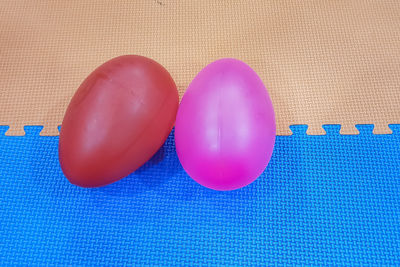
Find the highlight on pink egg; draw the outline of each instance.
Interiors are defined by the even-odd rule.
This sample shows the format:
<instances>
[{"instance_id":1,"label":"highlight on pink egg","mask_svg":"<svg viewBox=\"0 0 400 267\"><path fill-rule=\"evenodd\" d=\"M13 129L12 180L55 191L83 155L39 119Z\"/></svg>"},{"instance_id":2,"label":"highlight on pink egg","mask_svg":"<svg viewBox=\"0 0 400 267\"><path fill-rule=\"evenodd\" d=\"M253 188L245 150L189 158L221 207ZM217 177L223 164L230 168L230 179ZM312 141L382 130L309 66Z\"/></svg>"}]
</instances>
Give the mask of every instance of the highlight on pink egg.
<instances>
[{"instance_id":1,"label":"highlight on pink egg","mask_svg":"<svg viewBox=\"0 0 400 267\"><path fill-rule=\"evenodd\" d=\"M258 178L264 171L271 157L275 141L276 131L274 109L266 88L256 72L243 62L235 59L228 58L218 60L208 65L202 70L198 74L191 83L182 99L177 115L175 127L175 140L178 157L183 167L190 177L205 187L217 190L233 190L246 186Z\"/></svg>"}]
</instances>

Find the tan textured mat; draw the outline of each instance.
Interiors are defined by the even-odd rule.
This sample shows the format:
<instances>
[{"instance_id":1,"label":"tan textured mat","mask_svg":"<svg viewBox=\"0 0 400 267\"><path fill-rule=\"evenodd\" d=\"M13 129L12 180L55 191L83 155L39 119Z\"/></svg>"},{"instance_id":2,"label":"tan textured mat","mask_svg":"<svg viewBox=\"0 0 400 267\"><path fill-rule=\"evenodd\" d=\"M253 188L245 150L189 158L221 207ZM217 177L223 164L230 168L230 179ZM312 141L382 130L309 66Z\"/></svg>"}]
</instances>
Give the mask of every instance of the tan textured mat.
<instances>
[{"instance_id":1,"label":"tan textured mat","mask_svg":"<svg viewBox=\"0 0 400 267\"><path fill-rule=\"evenodd\" d=\"M3 1L0 5L0 125L10 125L8 135L24 134L23 125L45 125L41 135L58 135L57 129L70 98L83 80L94 68L110 58L125 54L139 54L155 59L168 69L177 83L181 95L194 76L207 64L221 57L234 57L245 61L257 71L268 88L275 107L279 135L291 134L289 126L293 124L309 124L308 134L323 134L322 124L342 124L341 134L357 134L354 124L375 123L374 133L390 133L387 123L400 123L400 1L267 1L263 0L251 1L175 1L163 0L121 1Z\"/></svg>"}]
</instances>

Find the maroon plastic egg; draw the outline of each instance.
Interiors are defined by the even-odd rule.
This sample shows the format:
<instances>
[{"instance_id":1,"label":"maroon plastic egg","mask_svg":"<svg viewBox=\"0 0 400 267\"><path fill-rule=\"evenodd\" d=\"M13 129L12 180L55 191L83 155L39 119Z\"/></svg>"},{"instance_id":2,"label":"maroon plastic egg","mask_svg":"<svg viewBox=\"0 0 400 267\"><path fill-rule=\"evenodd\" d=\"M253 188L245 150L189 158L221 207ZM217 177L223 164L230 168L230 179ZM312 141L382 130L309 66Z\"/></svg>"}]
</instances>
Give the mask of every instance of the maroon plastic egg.
<instances>
[{"instance_id":1,"label":"maroon plastic egg","mask_svg":"<svg viewBox=\"0 0 400 267\"><path fill-rule=\"evenodd\" d=\"M173 127L179 102L178 92L175 83L167 70L155 61L145 57L132 55L128 55L115 58L105 63L92 72L78 88L69 105L62 123L59 142L59 158L63 172L70 182L81 187L97 187L106 185L117 181L133 172L151 158L163 144Z\"/></svg>"}]
</instances>

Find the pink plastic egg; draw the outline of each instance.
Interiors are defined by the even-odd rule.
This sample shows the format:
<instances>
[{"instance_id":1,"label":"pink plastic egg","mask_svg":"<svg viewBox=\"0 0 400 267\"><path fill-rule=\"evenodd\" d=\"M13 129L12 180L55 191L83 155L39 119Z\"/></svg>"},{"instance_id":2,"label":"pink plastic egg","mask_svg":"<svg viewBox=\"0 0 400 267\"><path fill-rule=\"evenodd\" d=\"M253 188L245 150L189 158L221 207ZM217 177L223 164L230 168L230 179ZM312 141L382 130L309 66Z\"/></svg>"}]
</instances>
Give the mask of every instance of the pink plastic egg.
<instances>
[{"instance_id":1,"label":"pink plastic egg","mask_svg":"<svg viewBox=\"0 0 400 267\"><path fill-rule=\"evenodd\" d=\"M177 154L184 169L197 182L206 187L217 190L233 190L246 186L255 180L264 171L271 157L275 141L276 131L275 117L272 103L266 89L258 75L247 64L235 59L220 59L206 66L194 79L189 86L181 102L177 115L175 129L175 138Z\"/></svg>"}]
</instances>

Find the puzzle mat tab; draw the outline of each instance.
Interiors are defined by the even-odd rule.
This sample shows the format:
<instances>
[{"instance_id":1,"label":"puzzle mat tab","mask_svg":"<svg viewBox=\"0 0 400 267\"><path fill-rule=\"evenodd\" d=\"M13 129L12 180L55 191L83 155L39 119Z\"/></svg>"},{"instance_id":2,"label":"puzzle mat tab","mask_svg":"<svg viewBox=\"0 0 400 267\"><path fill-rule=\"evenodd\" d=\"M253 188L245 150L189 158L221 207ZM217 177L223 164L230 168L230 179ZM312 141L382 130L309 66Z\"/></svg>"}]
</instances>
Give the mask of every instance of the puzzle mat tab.
<instances>
[{"instance_id":1,"label":"puzzle mat tab","mask_svg":"<svg viewBox=\"0 0 400 267\"><path fill-rule=\"evenodd\" d=\"M42 135L58 135L57 131L70 98L83 80L92 70L110 58L125 54L138 54L152 58L165 66L176 81L181 97L192 78L207 64L221 57L233 57L245 61L259 74L269 91L275 107L278 135L290 135L289 126L295 124L308 124L308 134L324 134L323 124L342 124L341 134L357 134L356 124L375 124L374 133L391 133L388 123L400 123L400 1L263 1L177 1L163 0L123 1L7 1L0 2L0 125L10 125L7 135L22 135L24 125L44 125Z\"/></svg>"}]
</instances>

